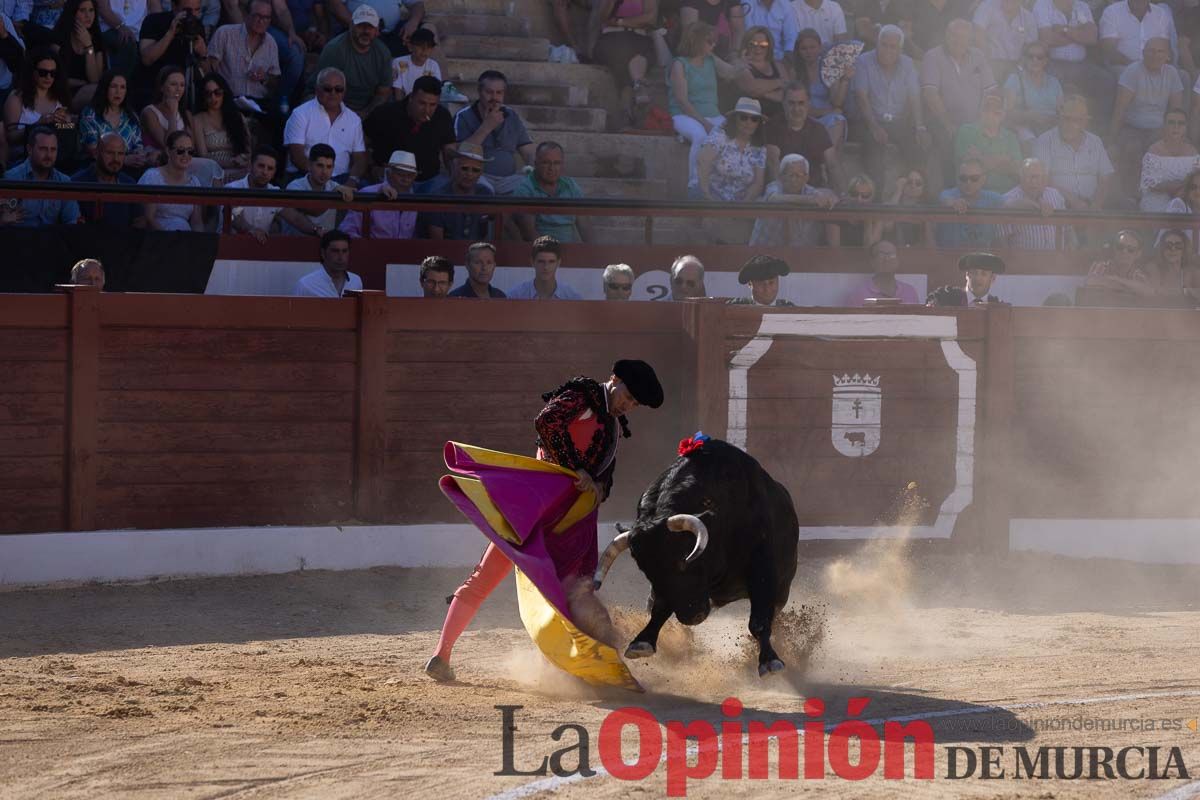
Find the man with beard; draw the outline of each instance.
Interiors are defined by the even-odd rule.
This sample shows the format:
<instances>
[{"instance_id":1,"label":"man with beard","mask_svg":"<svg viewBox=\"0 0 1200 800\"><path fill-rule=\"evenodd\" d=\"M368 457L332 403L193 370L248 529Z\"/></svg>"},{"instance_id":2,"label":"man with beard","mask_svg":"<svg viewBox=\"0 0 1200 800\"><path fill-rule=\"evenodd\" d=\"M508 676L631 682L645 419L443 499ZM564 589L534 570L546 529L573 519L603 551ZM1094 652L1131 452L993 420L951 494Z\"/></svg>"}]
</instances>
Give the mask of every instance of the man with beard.
<instances>
[{"instance_id":1,"label":"man with beard","mask_svg":"<svg viewBox=\"0 0 1200 800\"><path fill-rule=\"evenodd\" d=\"M72 182L114 185L135 185L136 181L122 171L127 153L126 144L120 135L110 131L99 138L95 162L71 176ZM109 201L101 203L86 201L81 206L82 215L86 222L120 228L133 227L144 227L145 222L142 205Z\"/></svg>"},{"instance_id":2,"label":"man with beard","mask_svg":"<svg viewBox=\"0 0 1200 800\"><path fill-rule=\"evenodd\" d=\"M496 267L496 248L488 242L475 242L468 247L466 258L467 279L464 284L449 292L449 297L502 299L508 297L503 291L491 285Z\"/></svg>"},{"instance_id":3,"label":"man with beard","mask_svg":"<svg viewBox=\"0 0 1200 800\"><path fill-rule=\"evenodd\" d=\"M316 72L334 66L346 76L345 104L361 117L366 117L374 108L391 98L391 55L387 47L378 40L380 16L370 5L360 5L353 13L352 28L330 40L320 55Z\"/></svg>"},{"instance_id":4,"label":"man with beard","mask_svg":"<svg viewBox=\"0 0 1200 800\"><path fill-rule=\"evenodd\" d=\"M535 274L534 278L512 288L508 294L510 299L552 299L579 300L583 299L573 288L557 281L556 274L561 264L561 245L554 237L543 236L534 241L531 252L532 264Z\"/></svg>"},{"instance_id":5,"label":"man with beard","mask_svg":"<svg viewBox=\"0 0 1200 800\"><path fill-rule=\"evenodd\" d=\"M4 173L5 180L33 182L70 182L71 178L54 168L58 155L58 139L54 130L47 127L35 127L29 135L27 148L29 157ZM13 224L25 227L39 227L58 224L77 224L81 215L79 205L75 200L48 199L44 200L27 198L21 201L20 207L24 216Z\"/></svg>"},{"instance_id":6,"label":"man with beard","mask_svg":"<svg viewBox=\"0 0 1200 800\"><path fill-rule=\"evenodd\" d=\"M1005 271L1005 262L997 256L990 253L976 252L963 255L959 260L958 267L964 274L964 285L949 285L937 288L929 294L926 302L926 306L957 307L986 303L1000 303L999 298L989 294L996 276Z\"/></svg>"},{"instance_id":7,"label":"man with beard","mask_svg":"<svg viewBox=\"0 0 1200 800\"><path fill-rule=\"evenodd\" d=\"M458 141L479 146L490 163L487 172L487 179L498 195L512 194L525 176L517 170L516 155L520 155L525 165L534 164L534 145L523 121L517 112L505 105L507 78L497 70L486 70L480 76L478 82L478 101L458 112L455 118L455 134Z\"/></svg>"},{"instance_id":8,"label":"man with beard","mask_svg":"<svg viewBox=\"0 0 1200 800\"><path fill-rule=\"evenodd\" d=\"M432 76L423 76L415 81L412 91L399 101L386 103L374 109L363 122L363 127L374 162L382 167L389 153L400 150L414 154L418 169L416 178L417 184L424 184L439 176L443 162L449 167L452 160L456 141L453 128L453 120L448 110L439 103L441 82Z\"/></svg>"},{"instance_id":9,"label":"man with beard","mask_svg":"<svg viewBox=\"0 0 1200 800\"><path fill-rule=\"evenodd\" d=\"M265 145L259 145L252 155L250 170L245 177L227 184L227 188L258 190L279 190L272 182L277 172L279 156L273 149ZM282 209L278 207L256 206L233 207L232 216L232 226L235 231L252 235L260 245L265 245L276 217Z\"/></svg>"}]
</instances>

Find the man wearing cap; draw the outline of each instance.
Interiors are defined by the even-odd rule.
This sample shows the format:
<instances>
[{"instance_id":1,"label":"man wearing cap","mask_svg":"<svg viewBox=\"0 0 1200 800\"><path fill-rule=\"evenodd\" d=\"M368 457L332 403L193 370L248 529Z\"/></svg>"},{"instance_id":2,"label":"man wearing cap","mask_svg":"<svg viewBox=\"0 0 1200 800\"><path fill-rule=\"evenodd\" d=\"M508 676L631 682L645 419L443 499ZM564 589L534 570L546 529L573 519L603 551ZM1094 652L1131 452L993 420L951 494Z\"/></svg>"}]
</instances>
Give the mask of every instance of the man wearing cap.
<instances>
[{"instance_id":1,"label":"man wearing cap","mask_svg":"<svg viewBox=\"0 0 1200 800\"><path fill-rule=\"evenodd\" d=\"M422 188L420 194L449 196L494 196L492 188L481 181L484 167L488 160L479 146L463 143L457 147L450 176L439 176ZM418 217L418 229L422 238L439 239L474 240L488 239L490 216L486 214L459 211L455 212L421 212Z\"/></svg>"},{"instance_id":2,"label":"man wearing cap","mask_svg":"<svg viewBox=\"0 0 1200 800\"><path fill-rule=\"evenodd\" d=\"M361 117L366 117L375 107L391 98L391 54L387 47L378 40L380 15L371 5L361 5L353 11L352 28L330 40L321 53L317 67L317 73L328 67L335 67L345 75L346 85L345 104ZM316 89L315 82L309 88Z\"/></svg>"},{"instance_id":3,"label":"man wearing cap","mask_svg":"<svg viewBox=\"0 0 1200 800\"><path fill-rule=\"evenodd\" d=\"M614 364L611 377L603 384L586 377L575 377L541 397L547 403L533 422L537 433L537 458L576 471L576 488L580 493L594 492L601 503L609 496L615 469L619 427L624 439L631 435L625 415L639 406L660 408L665 395L653 368L641 360L619 360ZM425 673L442 682L455 680L450 663L452 647L483 602L511 570L512 561L492 543L469 578L454 593L435 653L425 665ZM590 580L598 561L595 525L577 534L578 541L564 541L566 534L556 536L550 556L561 579L590 588Z\"/></svg>"},{"instance_id":4,"label":"man wearing cap","mask_svg":"<svg viewBox=\"0 0 1200 800\"><path fill-rule=\"evenodd\" d=\"M380 194L393 201L402 196L411 195L417 168L414 154L403 151L394 151L388 161L383 182L365 187L361 192L369 194ZM370 212L370 239L411 239L415 237L418 213L412 210L380 209ZM355 239L363 236L363 216L361 211L353 210L347 213L339 228Z\"/></svg>"},{"instance_id":5,"label":"man wearing cap","mask_svg":"<svg viewBox=\"0 0 1200 800\"><path fill-rule=\"evenodd\" d=\"M731 299L727 302L732 305L747 305L785 307L795 307L794 303L779 297L779 278L790 273L790 266L785 262L776 258L760 254L752 257L743 265L738 275L739 284L750 284L751 296Z\"/></svg>"},{"instance_id":6,"label":"man wearing cap","mask_svg":"<svg viewBox=\"0 0 1200 800\"><path fill-rule=\"evenodd\" d=\"M417 184L426 183L439 176L444 161L448 166L452 161L456 142L451 114L439 101L441 86L439 79L423 75L412 84L412 89L402 100L383 104L372 111L363 122L363 128L374 162L381 167L390 153L399 150L411 152L417 158Z\"/></svg>"},{"instance_id":7,"label":"man wearing cap","mask_svg":"<svg viewBox=\"0 0 1200 800\"><path fill-rule=\"evenodd\" d=\"M535 147L523 121L515 110L505 105L507 78L498 70L486 70L478 78L478 101L459 111L455 118L455 135L459 142L480 146L488 158L487 179L499 195L511 194L525 177L517 170L516 157L519 153L525 165L534 164Z\"/></svg>"},{"instance_id":8,"label":"man wearing cap","mask_svg":"<svg viewBox=\"0 0 1200 800\"><path fill-rule=\"evenodd\" d=\"M1000 303L999 298L989 294L995 280L995 276L1005 271L1005 262L995 254L980 252L964 254L958 261L958 268L964 273L965 285L949 285L937 288L928 295L926 305L951 307L966 306L983 303Z\"/></svg>"},{"instance_id":9,"label":"man wearing cap","mask_svg":"<svg viewBox=\"0 0 1200 800\"><path fill-rule=\"evenodd\" d=\"M380 41L388 47L392 55L398 56L408 52L407 46L425 19L426 14L425 3L421 0L324 0L327 15L331 16L341 27L350 28L353 24L353 14L364 5L369 5L377 12L381 31Z\"/></svg>"}]
</instances>

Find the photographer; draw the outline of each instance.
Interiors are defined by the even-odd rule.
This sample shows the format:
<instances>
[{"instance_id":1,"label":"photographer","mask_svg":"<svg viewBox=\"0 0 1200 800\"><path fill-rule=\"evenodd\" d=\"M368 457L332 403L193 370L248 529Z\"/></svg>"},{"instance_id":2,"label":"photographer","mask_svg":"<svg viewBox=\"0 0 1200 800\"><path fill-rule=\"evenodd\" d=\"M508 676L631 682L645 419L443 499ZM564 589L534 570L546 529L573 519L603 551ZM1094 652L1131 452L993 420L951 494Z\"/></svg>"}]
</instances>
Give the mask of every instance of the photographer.
<instances>
[{"instance_id":1,"label":"photographer","mask_svg":"<svg viewBox=\"0 0 1200 800\"><path fill-rule=\"evenodd\" d=\"M204 75L208 53L205 29L201 17L202 0L178 0L173 11L149 14L142 23L139 41L140 64L133 81L134 104L138 107L150 102L155 80L162 67L172 65L183 67L194 66L193 81Z\"/></svg>"}]
</instances>

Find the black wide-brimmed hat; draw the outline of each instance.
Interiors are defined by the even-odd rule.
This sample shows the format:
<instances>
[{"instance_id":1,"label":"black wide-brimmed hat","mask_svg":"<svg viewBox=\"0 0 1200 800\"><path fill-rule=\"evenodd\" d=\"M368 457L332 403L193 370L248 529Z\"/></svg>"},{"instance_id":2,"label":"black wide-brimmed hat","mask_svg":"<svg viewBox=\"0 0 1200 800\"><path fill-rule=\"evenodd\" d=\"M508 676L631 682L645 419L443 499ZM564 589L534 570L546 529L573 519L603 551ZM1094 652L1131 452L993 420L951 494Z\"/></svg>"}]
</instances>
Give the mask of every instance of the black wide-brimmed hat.
<instances>
[{"instance_id":1,"label":"black wide-brimmed hat","mask_svg":"<svg viewBox=\"0 0 1200 800\"><path fill-rule=\"evenodd\" d=\"M963 271L974 269L980 269L989 270L997 274L1003 274L1006 268L1005 263L1001 258L993 254L984 252L972 252L961 256L958 262L958 268Z\"/></svg>"},{"instance_id":2,"label":"black wide-brimmed hat","mask_svg":"<svg viewBox=\"0 0 1200 800\"><path fill-rule=\"evenodd\" d=\"M784 261L777 258L760 254L752 257L743 265L738 274L738 283L744 285L752 281L766 280L775 276L783 276L790 273L790 266Z\"/></svg>"},{"instance_id":3,"label":"black wide-brimmed hat","mask_svg":"<svg viewBox=\"0 0 1200 800\"><path fill-rule=\"evenodd\" d=\"M664 398L662 387L653 368L643 360L617 360L613 367L613 374L623 382L640 405L652 408L657 408L661 406Z\"/></svg>"}]
</instances>

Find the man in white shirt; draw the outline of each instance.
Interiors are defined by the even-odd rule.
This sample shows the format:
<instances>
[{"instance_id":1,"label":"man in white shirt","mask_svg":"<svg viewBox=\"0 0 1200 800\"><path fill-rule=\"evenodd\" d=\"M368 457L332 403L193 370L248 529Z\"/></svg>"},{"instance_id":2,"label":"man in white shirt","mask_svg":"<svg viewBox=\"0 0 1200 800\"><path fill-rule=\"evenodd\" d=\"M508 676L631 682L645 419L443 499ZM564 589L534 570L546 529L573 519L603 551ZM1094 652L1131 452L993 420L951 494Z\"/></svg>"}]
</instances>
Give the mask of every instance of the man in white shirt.
<instances>
[{"instance_id":1,"label":"man in white shirt","mask_svg":"<svg viewBox=\"0 0 1200 800\"><path fill-rule=\"evenodd\" d=\"M1176 30L1172 12L1166 4L1152 3L1148 0L1121 0L1105 8L1101 16L1099 28L1101 50L1105 63L1118 76L1124 67L1140 60L1146 43L1153 38L1165 38L1169 40L1173 58L1179 55Z\"/></svg>"},{"instance_id":2,"label":"man in white shirt","mask_svg":"<svg viewBox=\"0 0 1200 800\"><path fill-rule=\"evenodd\" d=\"M325 144L316 144L309 152L307 173L288 184L285 188L290 191L335 192L340 194L344 202L351 202L354 194L353 190L336 182L332 177L334 158L332 148ZM296 208L282 208L279 213L283 231L286 235L310 235L321 237L336 226L337 211L334 207L320 211L302 211Z\"/></svg>"},{"instance_id":3,"label":"man in white shirt","mask_svg":"<svg viewBox=\"0 0 1200 800\"><path fill-rule=\"evenodd\" d=\"M350 237L342 231L333 230L327 232L322 236L320 246L321 268L304 276L297 282L294 294L298 296L341 298L347 290L361 290L363 286L360 276L349 271L350 261Z\"/></svg>"},{"instance_id":4,"label":"man in white shirt","mask_svg":"<svg viewBox=\"0 0 1200 800\"><path fill-rule=\"evenodd\" d=\"M346 176L345 182L356 189L366 171L368 163L361 118L343 103L346 89L346 76L337 68L325 68L316 76L316 97L294 108L285 126L284 143L288 149L291 163L301 172L307 171L308 165L307 155L314 144L328 144L335 153L333 172L336 177Z\"/></svg>"},{"instance_id":5,"label":"man in white shirt","mask_svg":"<svg viewBox=\"0 0 1200 800\"><path fill-rule=\"evenodd\" d=\"M1082 0L1036 0L1033 11L1037 21L1040 40L1049 48L1050 62L1046 69L1064 84L1074 84L1097 102L1096 113L1103 117L1110 113L1116 89L1112 73L1087 59L1087 46L1098 44L1098 29L1090 7Z\"/></svg>"},{"instance_id":6,"label":"man in white shirt","mask_svg":"<svg viewBox=\"0 0 1200 800\"><path fill-rule=\"evenodd\" d=\"M535 240L532 246L532 263L535 273L535 279L519 284L508 292L509 299L551 299L580 300L584 299L574 289L557 281L556 274L561 262L561 245L558 240L548 236L542 236Z\"/></svg>"},{"instance_id":7,"label":"man in white shirt","mask_svg":"<svg viewBox=\"0 0 1200 800\"><path fill-rule=\"evenodd\" d=\"M1019 185L1003 195L1005 208L1036 211L1047 217L1066 207L1065 200L1061 193L1052 187L1047 186L1048 174L1045 165L1037 159L1031 158L1024 161L1019 170ZM1046 225L1002 225L1000 232L1010 247L1021 249L1051 250L1058 249L1055 226ZM1070 238L1070 228L1063 230L1063 244L1065 248Z\"/></svg>"},{"instance_id":8,"label":"man in white shirt","mask_svg":"<svg viewBox=\"0 0 1200 800\"><path fill-rule=\"evenodd\" d=\"M1034 142L1033 155L1048 168L1050 185L1059 190L1071 210L1098 210L1103 208L1111 178L1115 171L1101 139L1085 129L1090 119L1087 100L1080 95L1067 95L1061 104L1058 126L1040 135Z\"/></svg>"},{"instance_id":9,"label":"man in white shirt","mask_svg":"<svg viewBox=\"0 0 1200 800\"><path fill-rule=\"evenodd\" d=\"M798 0L793 0L791 5L797 16L797 25L799 30L812 29L818 31L823 46L827 47L832 44L849 40L844 12L840 4L834 0Z\"/></svg>"},{"instance_id":10,"label":"man in white shirt","mask_svg":"<svg viewBox=\"0 0 1200 800\"><path fill-rule=\"evenodd\" d=\"M271 183L277 171L279 156L273 149L265 145L259 145L252 155L249 173L246 176L227 184L227 188L248 189L261 191L278 190L278 187ZM282 208L263 206L235 206L232 211L232 226L235 232L251 234L260 245L266 245L273 223Z\"/></svg>"}]
</instances>

